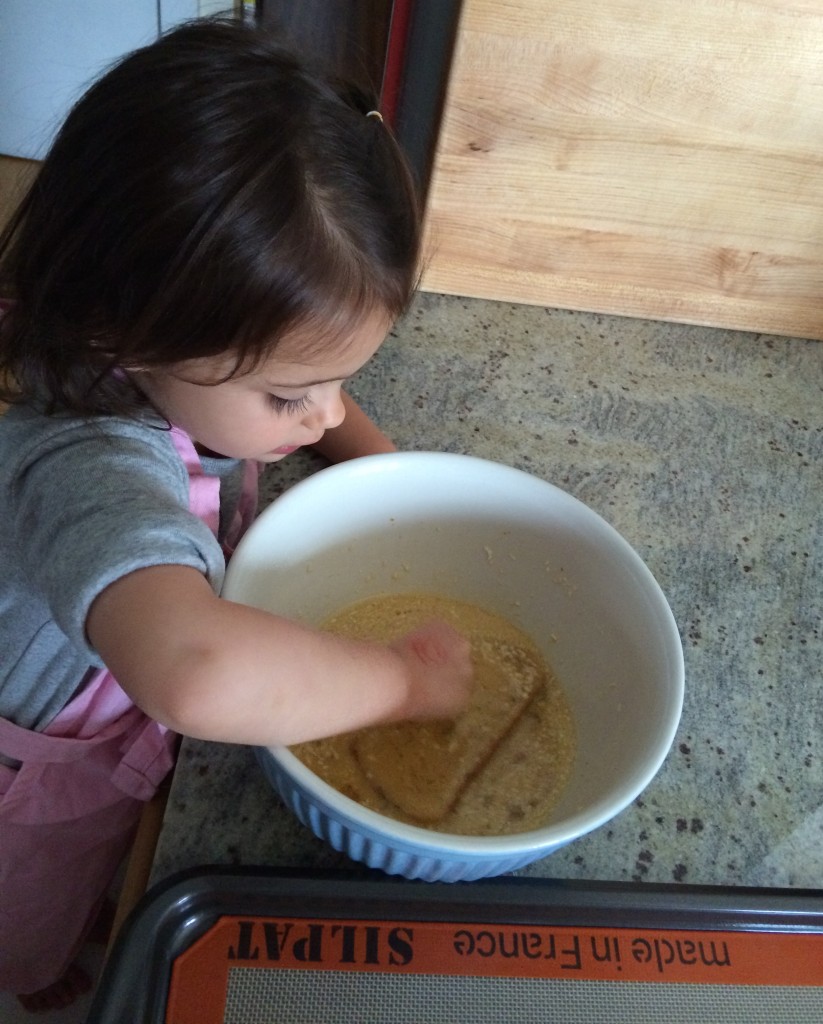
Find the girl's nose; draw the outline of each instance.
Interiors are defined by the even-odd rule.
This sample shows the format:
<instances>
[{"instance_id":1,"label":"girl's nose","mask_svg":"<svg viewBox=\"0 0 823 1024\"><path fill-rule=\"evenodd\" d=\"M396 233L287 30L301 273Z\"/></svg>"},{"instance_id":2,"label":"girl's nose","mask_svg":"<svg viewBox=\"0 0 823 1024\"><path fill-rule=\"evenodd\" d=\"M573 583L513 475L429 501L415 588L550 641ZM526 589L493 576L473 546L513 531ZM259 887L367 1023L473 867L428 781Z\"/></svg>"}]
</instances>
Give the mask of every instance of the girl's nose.
<instances>
[{"instance_id":1,"label":"girl's nose","mask_svg":"<svg viewBox=\"0 0 823 1024\"><path fill-rule=\"evenodd\" d=\"M345 417L345 408L342 397L342 391L338 384L315 396L304 420L305 425L324 430L331 429L340 425Z\"/></svg>"}]
</instances>

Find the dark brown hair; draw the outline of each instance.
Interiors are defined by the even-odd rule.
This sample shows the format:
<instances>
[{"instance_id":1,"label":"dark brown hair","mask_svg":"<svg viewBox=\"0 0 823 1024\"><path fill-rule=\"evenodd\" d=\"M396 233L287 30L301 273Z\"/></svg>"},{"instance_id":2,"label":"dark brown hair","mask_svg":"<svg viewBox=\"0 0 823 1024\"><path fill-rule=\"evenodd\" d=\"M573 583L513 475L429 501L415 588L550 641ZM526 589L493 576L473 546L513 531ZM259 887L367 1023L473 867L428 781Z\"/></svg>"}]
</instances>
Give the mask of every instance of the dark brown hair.
<instances>
[{"instance_id":1,"label":"dark brown hair","mask_svg":"<svg viewBox=\"0 0 823 1024\"><path fill-rule=\"evenodd\" d=\"M387 125L367 115L376 99L323 77L264 30L237 22L209 21L187 24L123 59L87 91L68 116L25 199L0 238L0 294L13 300L12 310L0 321L0 376L8 375L7 399L40 397L49 405L85 414L125 412L136 400L116 368L156 368L187 359L233 352L239 368L253 365L294 327L314 327L326 341L375 309L396 318L407 305L417 284L420 234L416 192L407 164Z\"/></svg>"}]
</instances>

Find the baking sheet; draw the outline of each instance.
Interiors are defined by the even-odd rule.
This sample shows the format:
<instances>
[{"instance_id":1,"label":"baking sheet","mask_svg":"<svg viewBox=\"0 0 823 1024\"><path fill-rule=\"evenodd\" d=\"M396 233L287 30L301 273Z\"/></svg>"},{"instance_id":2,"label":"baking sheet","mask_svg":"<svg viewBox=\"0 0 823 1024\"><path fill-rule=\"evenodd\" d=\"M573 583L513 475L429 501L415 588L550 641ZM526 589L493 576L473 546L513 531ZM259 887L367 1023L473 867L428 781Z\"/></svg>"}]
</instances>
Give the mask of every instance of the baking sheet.
<instances>
[{"instance_id":1,"label":"baking sheet","mask_svg":"<svg viewBox=\"0 0 823 1024\"><path fill-rule=\"evenodd\" d=\"M823 892L585 883L523 878L502 878L464 884L429 884L389 878L257 870L205 869L176 876L147 894L123 928L105 968L87 1024L286 1024L383 1021L438 1024L486 1021L630 1022L802 1024L823 1019Z\"/></svg>"}]
</instances>

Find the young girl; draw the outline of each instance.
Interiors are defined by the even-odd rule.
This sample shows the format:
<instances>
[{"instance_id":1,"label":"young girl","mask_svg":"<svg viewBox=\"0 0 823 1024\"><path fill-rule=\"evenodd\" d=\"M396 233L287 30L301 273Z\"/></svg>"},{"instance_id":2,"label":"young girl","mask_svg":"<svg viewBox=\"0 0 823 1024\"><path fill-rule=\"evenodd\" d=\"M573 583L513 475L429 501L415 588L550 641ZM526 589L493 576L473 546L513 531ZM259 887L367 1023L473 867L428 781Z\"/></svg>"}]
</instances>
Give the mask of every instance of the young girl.
<instances>
[{"instance_id":1,"label":"young girl","mask_svg":"<svg viewBox=\"0 0 823 1024\"><path fill-rule=\"evenodd\" d=\"M123 60L90 89L73 110L1 243L6 310L0 322L0 373L11 408L0 421L0 981L33 1008L56 1005L85 984L71 964L130 840L140 808L172 765L172 734L248 744L287 744L393 719L453 716L467 701L471 670L467 643L443 623L433 623L389 647L350 642L218 597L227 557L254 512L258 464L276 462L304 444L336 461L393 447L340 387L374 354L413 293L418 267L419 225L413 185L397 144L368 99L315 75L276 41L239 23L206 22L185 26Z\"/></svg>"}]
</instances>

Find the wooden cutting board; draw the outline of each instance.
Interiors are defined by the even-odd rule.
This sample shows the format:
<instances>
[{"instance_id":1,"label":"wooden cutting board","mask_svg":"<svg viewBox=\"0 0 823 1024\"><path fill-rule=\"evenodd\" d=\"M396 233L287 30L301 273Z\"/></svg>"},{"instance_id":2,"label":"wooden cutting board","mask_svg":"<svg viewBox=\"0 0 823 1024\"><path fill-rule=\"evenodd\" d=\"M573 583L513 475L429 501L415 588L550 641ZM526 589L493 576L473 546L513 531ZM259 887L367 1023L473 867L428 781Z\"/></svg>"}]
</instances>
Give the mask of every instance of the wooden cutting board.
<instances>
[{"instance_id":1,"label":"wooden cutting board","mask_svg":"<svg viewBox=\"0 0 823 1024\"><path fill-rule=\"evenodd\" d=\"M432 291L823 339L823 0L465 0L429 193L426 237L430 258L423 286Z\"/></svg>"}]
</instances>

